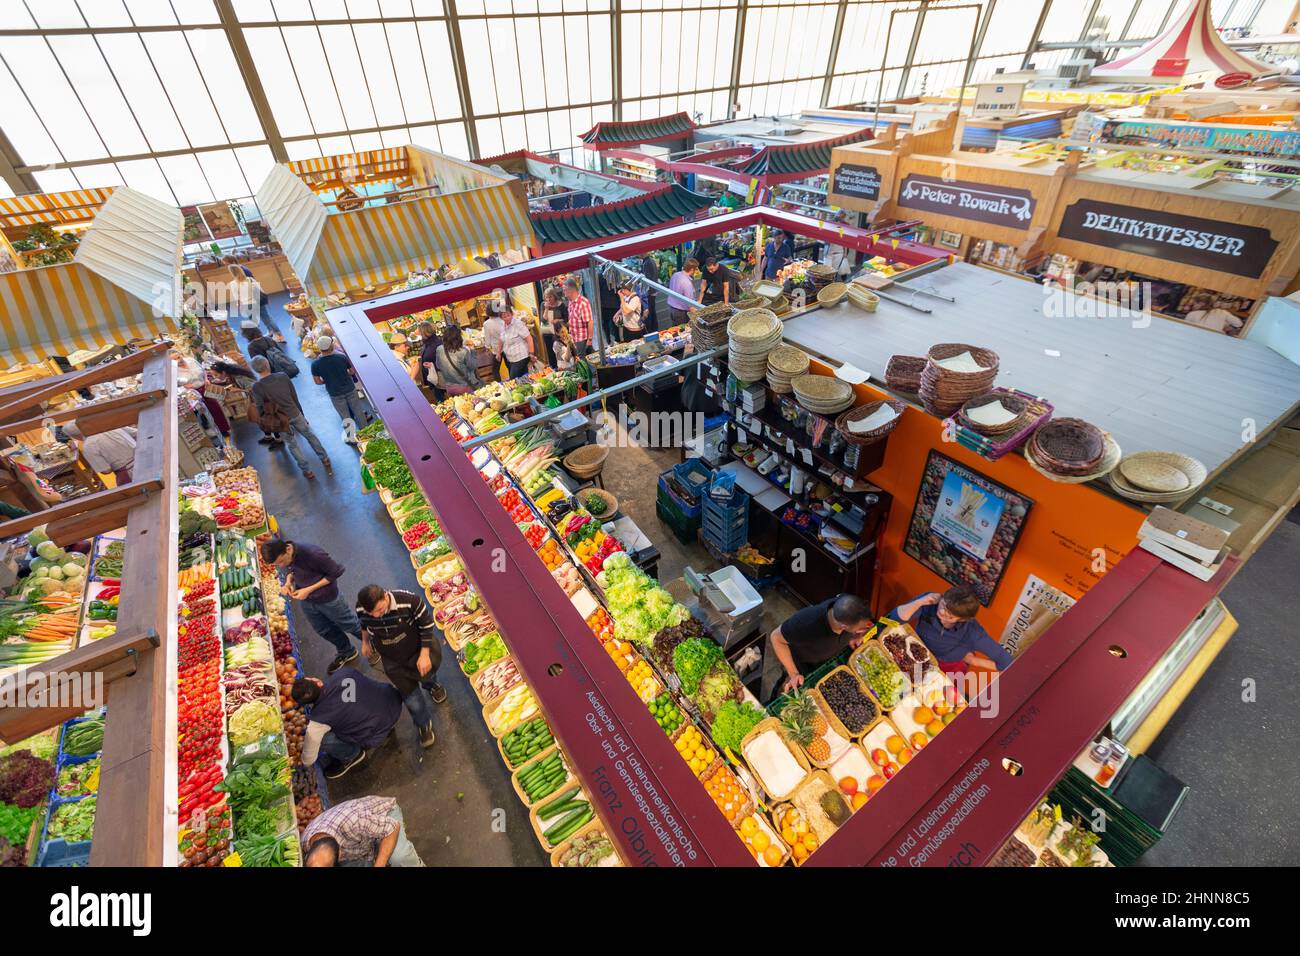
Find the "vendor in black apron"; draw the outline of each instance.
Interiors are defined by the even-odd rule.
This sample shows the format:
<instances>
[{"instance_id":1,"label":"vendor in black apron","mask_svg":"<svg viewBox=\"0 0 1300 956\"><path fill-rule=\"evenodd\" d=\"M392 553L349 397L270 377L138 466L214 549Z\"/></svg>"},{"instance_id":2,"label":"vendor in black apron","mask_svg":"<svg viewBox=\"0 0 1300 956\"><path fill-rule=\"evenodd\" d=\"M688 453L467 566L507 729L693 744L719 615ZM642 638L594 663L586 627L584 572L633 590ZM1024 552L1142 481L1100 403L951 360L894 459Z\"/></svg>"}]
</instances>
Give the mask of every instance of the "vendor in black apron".
<instances>
[{"instance_id":1,"label":"vendor in black apron","mask_svg":"<svg viewBox=\"0 0 1300 956\"><path fill-rule=\"evenodd\" d=\"M792 690L802 686L805 676L838 655L847 647L856 647L873 625L869 607L864 600L852 594L841 594L797 611L770 633L769 652L784 671L783 690ZM763 685L764 701L770 697L769 682L774 690L780 675L768 660L765 664Z\"/></svg>"}]
</instances>

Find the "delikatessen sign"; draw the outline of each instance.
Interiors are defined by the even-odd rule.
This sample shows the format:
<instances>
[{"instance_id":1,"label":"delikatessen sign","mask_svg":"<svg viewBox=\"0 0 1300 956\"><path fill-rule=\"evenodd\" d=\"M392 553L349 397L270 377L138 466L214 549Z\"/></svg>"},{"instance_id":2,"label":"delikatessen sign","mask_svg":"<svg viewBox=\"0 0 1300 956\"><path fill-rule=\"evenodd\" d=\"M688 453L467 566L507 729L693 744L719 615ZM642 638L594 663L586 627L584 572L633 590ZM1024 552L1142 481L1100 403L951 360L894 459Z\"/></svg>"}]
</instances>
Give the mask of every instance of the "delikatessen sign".
<instances>
[{"instance_id":1,"label":"delikatessen sign","mask_svg":"<svg viewBox=\"0 0 1300 956\"><path fill-rule=\"evenodd\" d=\"M1058 237L1249 278L1259 278L1279 244L1265 228L1090 200L1078 200L1067 208L1058 231Z\"/></svg>"},{"instance_id":2,"label":"delikatessen sign","mask_svg":"<svg viewBox=\"0 0 1300 956\"><path fill-rule=\"evenodd\" d=\"M926 210L968 220L1022 230L1027 230L1037 204L1031 192L1024 189L957 180L947 181L935 177L913 174L904 179L897 201L898 205L914 209Z\"/></svg>"}]
</instances>

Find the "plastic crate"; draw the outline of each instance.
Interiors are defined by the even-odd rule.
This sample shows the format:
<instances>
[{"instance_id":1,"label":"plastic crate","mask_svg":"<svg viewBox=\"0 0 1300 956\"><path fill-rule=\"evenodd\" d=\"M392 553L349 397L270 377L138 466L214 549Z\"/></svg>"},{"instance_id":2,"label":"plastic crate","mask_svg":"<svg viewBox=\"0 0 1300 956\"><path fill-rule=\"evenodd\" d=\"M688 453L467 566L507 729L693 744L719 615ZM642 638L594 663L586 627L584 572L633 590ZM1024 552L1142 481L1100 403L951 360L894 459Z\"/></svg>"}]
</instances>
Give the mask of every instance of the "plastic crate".
<instances>
[{"instance_id":1,"label":"plastic crate","mask_svg":"<svg viewBox=\"0 0 1300 956\"><path fill-rule=\"evenodd\" d=\"M700 518L683 515L673 507L666 506L661 497L656 503L656 512L661 521L665 523L672 531L677 540L684 545L693 543L700 528Z\"/></svg>"},{"instance_id":2,"label":"plastic crate","mask_svg":"<svg viewBox=\"0 0 1300 956\"><path fill-rule=\"evenodd\" d=\"M707 491L712 475L712 470L701 458L689 458L672 468L673 472L678 481L698 497L703 497Z\"/></svg>"},{"instance_id":3,"label":"plastic crate","mask_svg":"<svg viewBox=\"0 0 1300 956\"><path fill-rule=\"evenodd\" d=\"M729 501L721 502L707 496L703 501L701 531L704 538L722 551L735 551L745 544L748 538L748 514L749 495L737 490Z\"/></svg>"},{"instance_id":4,"label":"plastic crate","mask_svg":"<svg viewBox=\"0 0 1300 956\"><path fill-rule=\"evenodd\" d=\"M37 853L35 865L39 867L68 867L88 865L91 847L91 841L68 842L60 838L48 839L47 835L51 820L60 807L75 803L97 796L97 793L64 799L55 797L48 804L41 831L39 849Z\"/></svg>"},{"instance_id":5,"label":"plastic crate","mask_svg":"<svg viewBox=\"0 0 1300 956\"><path fill-rule=\"evenodd\" d=\"M747 530L743 528L730 532L722 532L705 524L700 530L705 540L724 551L736 551L747 542Z\"/></svg>"},{"instance_id":6,"label":"plastic crate","mask_svg":"<svg viewBox=\"0 0 1300 956\"><path fill-rule=\"evenodd\" d=\"M657 501L684 519L693 519L698 522L702 512L701 505L697 503L693 505L687 502L674 492L666 477L661 475L658 482Z\"/></svg>"}]
</instances>

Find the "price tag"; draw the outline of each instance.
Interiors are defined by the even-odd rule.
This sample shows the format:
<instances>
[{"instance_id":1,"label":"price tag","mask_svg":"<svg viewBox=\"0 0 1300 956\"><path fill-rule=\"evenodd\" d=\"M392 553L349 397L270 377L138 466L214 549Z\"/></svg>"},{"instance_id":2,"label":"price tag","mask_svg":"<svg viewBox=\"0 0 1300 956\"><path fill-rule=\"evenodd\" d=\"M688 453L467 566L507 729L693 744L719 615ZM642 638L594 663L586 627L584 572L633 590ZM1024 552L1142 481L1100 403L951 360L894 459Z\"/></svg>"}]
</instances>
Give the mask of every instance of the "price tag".
<instances>
[{"instance_id":1,"label":"price tag","mask_svg":"<svg viewBox=\"0 0 1300 956\"><path fill-rule=\"evenodd\" d=\"M801 454L804 464L809 466L813 465L813 458L811 450L806 448L801 449Z\"/></svg>"},{"instance_id":2,"label":"price tag","mask_svg":"<svg viewBox=\"0 0 1300 956\"><path fill-rule=\"evenodd\" d=\"M794 455L795 447L792 439L787 437L785 441L786 454Z\"/></svg>"},{"instance_id":3,"label":"price tag","mask_svg":"<svg viewBox=\"0 0 1300 956\"><path fill-rule=\"evenodd\" d=\"M843 511L842 506L838 503L831 503L831 509L837 513Z\"/></svg>"},{"instance_id":4,"label":"price tag","mask_svg":"<svg viewBox=\"0 0 1300 956\"><path fill-rule=\"evenodd\" d=\"M222 860L222 866L227 867L241 867L242 863L238 851L233 851Z\"/></svg>"}]
</instances>

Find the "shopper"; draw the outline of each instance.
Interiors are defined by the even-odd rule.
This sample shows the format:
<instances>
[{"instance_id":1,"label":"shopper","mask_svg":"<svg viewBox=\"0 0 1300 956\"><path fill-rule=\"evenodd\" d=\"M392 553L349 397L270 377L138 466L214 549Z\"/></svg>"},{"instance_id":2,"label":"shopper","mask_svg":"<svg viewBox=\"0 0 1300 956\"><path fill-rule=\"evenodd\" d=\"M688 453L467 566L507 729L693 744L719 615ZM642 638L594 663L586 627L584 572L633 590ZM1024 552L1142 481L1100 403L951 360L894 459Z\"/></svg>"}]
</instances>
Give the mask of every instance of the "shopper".
<instances>
[{"instance_id":1,"label":"shopper","mask_svg":"<svg viewBox=\"0 0 1300 956\"><path fill-rule=\"evenodd\" d=\"M304 865L311 867L331 867L339 865L386 867L424 867L423 862L407 837L402 813L395 799L378 796L369 796L339 803L324 811L307 825L301 837Z\"/></svg>"},{"instance_id":2,"label":"shopper","mask_svg":"<svg viewBox=\"0 0 1300 956\"><path fill-rule=\"evenodd\" d=\"M847 594L839 595L795 612L770 634L769 653L773 653L785 673L784 689L790 690L802 686L805 676L842 652L846 646L856 647L873 624L868 605L858 596ZM763 689L770 695L766 678ZM765 679L769 672L765 667Z\"/></svg>"},{"instance_id":3,"label":"shopper","mask_svg":"<svg viewBox=\"0 0 1300 956\"><path fill-rule=\"evenodd\" d=\"M287 571L282 593L296 601L318 635L335 647L337 654L326 670L329 675L359 656L351 640L361 641L361 626L355 611L341 596L337 582L346 569L324 550L314 545L278 538L271 538L261 543L261 555L264 562Z\"/></svg>"},{"instance_id":4,"label":"shopper","mask_svg":"<svg viewBox=\"0 0 1300 956\"><path fill-rule=\"evenodd\" d=\"M436 374L435 363L437 350L441 343L441 339L433 322L425 320L417 326L417 333L420 337L421 347L419 358L419 376L417 380L423 389L429 389L432 393L434 402L443 400L444 395L436 383Z\"/></svg>"},{"instance_id":5,"label":"shopper","mask_svg":"<svg viewBox=\"0 0 1300 956\"><path fill-rule=\"evenodd\" d=\"M301 760L303 766L310 767L321 757L322 768L327 778L338 779L365 760L369 753L385 741L400 718L402 710L401 696L394 686L370 678L352 669L339 669L323 680L315 678L302 678L294 682L291 691L293 701L309 710Z\"/></svg>"},{"instance_id":6,"label":"shopper","mask_svg":"<svg viewBox=\"0 0 1300 956\"><path fill-rule=\"evenodd\" d=\"M719 262L716 258L711 257L706 260L702 277L703 281L700 294L700 302L704 305L709 305L721 302L726 304L730 303L732 284L736 279L735 273Z\"/></svg>"},{"instance_id":7,"label":"shopper","mask_svg":"<svg viewBox=\"0 0 1300 956\"><path fill-rule=\"evenodd\" d=\"M255 321L259 318L273 338L282 343L286 340L269 313L265 293L253 277L251 270L239 264L232 264L227 267L231 278L228 284L229 303L231 314Z\"/></svg>"},{"instance_id":8,"label":"shopper","mask_svg":"<svg viewBox=\"0 0 1300 956\"><path fill-rule=\"evenodd\" d=\"M618 292L620 307L615 316L615 323L619 341L624 342L640 337L643 333L644 328L643 305L641 298L635 291L630 281L624 281L619 285Z\"/></svg>"},{"instance_id":9,"label":"shopper","mask_svg":"<svg viewBox=\"0 0 1300 956\"><path fill-rule=\"evenodd\" d=\"M462 331L459 326L453 324L446 327L441 345L438 347L435 358L435 367L438 384L448 395L460 395L474 390L481 384L474 355L463 343Z\"/></svg>"},{"instance_id":10,"label":"shopper","mask_svg":"<svg viewBox=\"0 0 1300 956\"><path fill-rule=\"evenodd\" d=\"M437 681L437 669L441 662L440 632L436 627L432 610L418 594L404 590L387 591L378 585L365 586L358 594L356 609L362 625L362 650L374 664L376 654L386 675L397 689L416 726L422 748L432 747L435 741L432 710L428 701L444 703L448 693Z\"/></svg>"},{"instance_id":11,"label":"shopper","mask_svg":"<svg viewBox=\"0 0 1300 956\"><path fill-rule=\"evenodd\" d=\"M561 294L554 285L547 287L543 294L543 305L540 318L540 328L544 345L546 362L553 365L558 361L553 347L557 328L560 323L567 322L567 310Z\"/></svg>"},{"instance_id":12,"label":"shopper","mask_svg":"<svg viewBox=\"0 0 1300 956\"><path fill-rule=\"evenodd\" d=\"M775 281L780 270L790 265L794 256L793 245L788 235L778 228L772 234L764 248L763 278Z\"/></svg>"},{"instance_id":13,"label":"shopper","mask_svg":"<svg viewBox=\"0 0 1300 956\"><path fill-rule=\"evenodd\" d=\"M331 336L321 336L315 340L315 346L320 355L312 362L310 369L315 383L324 386L331 402L339 415L346 422L350 419L358 428L370 422L374 417L367 405L358 395L358 388L353 367L347 356L336 350L335 344Z\"/></svg>"},{"instance_id":14,"label":"shopper","mask_svg":"<svg viewBox=\"0 0 1300 956\"><path fill-rule=\"evenodd\" d=\"M512 310L507 295L503 289L496 289L488 303L488 316L482 327L485 348L493 357L499 361L502 350L502 335L505 329L506 317Z\"/></svg>"},{"instance_id":15,"label":"shopper","mask_svg":"<svg viewBox=\"0 0 1300 956\"><path fill-rule=\"evenodd\" d=\"M501 343L498 358L504 357L507 367L507 376L511 381L526 374L535 350L535 346L531 329L526 320L517 313L507 313L501 336Z\"/></svg>"},{"instance_id":16,"label":"shopper","mask_svg":"<svg viewBox=\"0 0 1300 956\"><path fill-rule=\"evenodd\" d=\"M585 356L590 350L593 325L592 307L588 299L580 293L577 280L571 276L564 280L564 287L570 335L577 349L578 358Z\"/></svg>"},{"instance_id":17,"label":"shopper","mask_svg":"<svg viewBox=\"0 0 1300 956\"><path fill-rule=\"evenodd\" d=\"M676 326L686 324L689 310L696 307L698 301L694 278L699 274L699 262L693 258L688 258L681 269L674 273L669 280L669 288L676 294L669 299L670 312L672 325Z\"/></svg>"},{"instance_id":18,"label":"shopper","mask_svg":"<svg viewBox=\"0 0 1300 956\"><path fill-rule=\"evenodd\" d=\"M978 660L976 651L991 659L1000 672L1012 664L1013 657L974 619L980 605L974 592L969 587L951 587L941 595L936 592L927 593L894 609L886 616L896 621L909 624L938 660L940 668L948 673L962 673Z\"/></svg>"},{"instance_id":19,"label":"shopper","mask_svg":"<svg viewBox=\"0 0 1300 956\"><path fill-rule=\"evenodd\" d=\"M420 379L420 367L418 355L412 355L410 349L410 342L404 334L399 332L392 335L388 343L391 349L405 370L409 378L418 383Z\"/></svg>"},{"instance_id":20,"label":"shopper","mask_svg":"<svg viewBox=\"0 0 1300 956\"><path fill-rule=\"evenodd\" d=\"M315 476L297 442L297 435L302 434L320 459L327 475L333 476L332 465L322 444L312 429L306 417L290 379L282 373L272 371L267 358L259 356L253 359L251 365L260 378L250 391L260 424L278 435L307 479L314 480Z\"/></svg>"},{"instance_id":21,"label":"shopper","mask_svg":"<svg viewBox=\"0 0 1300 956\"><path fill-rule=\"evenodd\" d=\"M133 426L126 426L86 436L73 421L62 427L66 437L79 441L82 455L89 467L98 474L113 474L118 485L131 483L136 449L137 429Z\"/></svg>"},{"instance_id":22,"label":"shopper","mask_svg":"<svg viewBox=\"0 0 1300 956\"><path fill-rule=\"evenodd\" d=\"M555 368L561 371L572 370L577 364L576 346L571 337L566 323L560 322L555 327L554 347L555 359Z\"/></svg>"},{"instance_id":23,"label":"shopper","mask_svg":"<svg viewBox=\"0 0 1300 956\"><path fill-rule=\"evenodd\" d=\"M264 333L257 329L248 329L244 333L248 341L246 349L251 359L260 356L265 357L271 365L273 370L284 373L290 378L296 377L300 371L298 366L280 347L277 343Z\"/></svg>"},{"instance_id":24,"label":"shopper","mask_svg":"<svg viewBox=\"0 0 1300 956\"><path fill-rule=\"evenodd\" d=\"M660 283L660 270L657 262L651 254L641 258L641 271L647 282L637 282L636 292L643 302L643 334L654 332L658 330L657 314L657 300L656 289L648 283Z\"/></svg>"}]
</instances>

